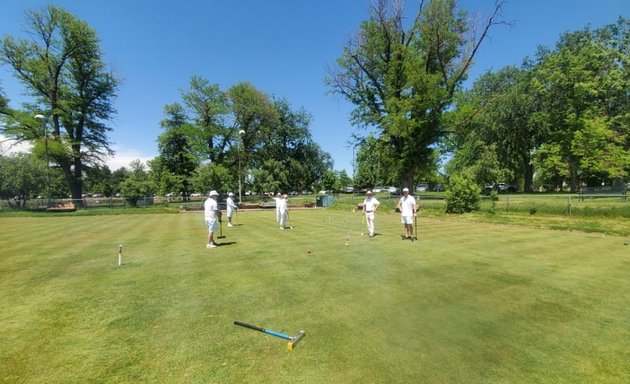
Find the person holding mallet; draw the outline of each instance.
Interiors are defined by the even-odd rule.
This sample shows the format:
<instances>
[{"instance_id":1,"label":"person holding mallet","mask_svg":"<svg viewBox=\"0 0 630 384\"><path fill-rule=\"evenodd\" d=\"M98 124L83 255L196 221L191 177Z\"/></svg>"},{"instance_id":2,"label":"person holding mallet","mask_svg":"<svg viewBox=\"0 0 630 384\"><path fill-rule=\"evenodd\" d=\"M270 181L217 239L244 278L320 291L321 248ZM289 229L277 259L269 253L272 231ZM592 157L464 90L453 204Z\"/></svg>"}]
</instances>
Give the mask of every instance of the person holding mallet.
<instances>
[{"instance_id":1,"label":"person holding mallet","mask_svg":"<svg viewBox=\"0 0 630 384\"><path fill-rule=\"evenodd\" d=\"M413 225L416 215L416 202L414 197L409 194L409 188L403 188L403 195L399 201L396 208L400 210L401 214L401 221L404 225L405 233L402 239L412 239L413 235Z\"/></svg>"},{"instance_id":2,"label":"person holding mallet","mask_svg":"<svg viewBox=\"0 0 630 384\"><path fill-rule=\"evenodd\" d=\"M231 192L228 193L228 197L226 200L227 212L228 222L227 226L229 227L233 227L232 220L233 213L238 209L237 205L234 202L233 198L234 194Z\"/></svg>"},{"instance_id":3,"label":"person holding mallet","mask_svg":"<svg viewBox=\"0 0 630 384\"><path fill-rule=\"evenodd\" d=\"M219 221L221 217L221 213L218 207L217 199L218 193L214 190L210 191L208 199L204 203L204 215L208 231L207 244L207 248L217 248L217 243L213 240L214 233L218 231L219 227Z\"/></svg>"},{"instance_id":4,"label":"person holding mallet","mask_svg":"<svg viewBox=\"0 0 630 384\"><path fill-rule=\"evenodd\" d=\"M365 216L370 239L374 237L374 224L375 214L376 210L381 203L372 195L372 191L368 190L366 193L366 197L363 203L363 213Z\"/></svg>"}]
</instances>

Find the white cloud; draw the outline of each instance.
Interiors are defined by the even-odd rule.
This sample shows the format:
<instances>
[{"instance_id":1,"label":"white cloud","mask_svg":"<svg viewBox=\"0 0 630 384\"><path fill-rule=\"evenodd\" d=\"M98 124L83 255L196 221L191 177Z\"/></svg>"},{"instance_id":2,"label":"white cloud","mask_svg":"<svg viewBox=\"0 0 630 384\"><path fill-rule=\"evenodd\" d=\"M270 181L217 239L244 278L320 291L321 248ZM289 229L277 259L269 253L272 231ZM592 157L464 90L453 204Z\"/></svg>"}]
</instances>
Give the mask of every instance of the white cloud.
<instances>
[{"instance_id":1,"label":"white cloud","mask_svg":"<svg viewBox=\"0 0 630 384\"><path fill-rule=\"evenodd\" d=\"M31 152L32 148L31 144L27 142L16 142L15 140L5 137L7 136L0 135L0 155L10 155L22 152L25 153Z\"/></svg>"},{"instance_id":2,"label":"white cloud","mask_svg":"<svg viewBox=\"0 0 630 384\"><path fill-rule=\"evenodd\" d=\"M139 152L135 150L122 147L114 147L115 155L104 160L110 170L114 171L122 167L128 168L130 163L135 160L139 160L146 165L148 160L152 160L156 155L149 155Z\"/></svg>"},{"instance_id":3,"label":"white cloud","mask_svg":"<svg viewBox=\"0 0 630 384\"><path fill-rule=\"evenodd\" d=\"M105 164L113 171L123 167L128 168L131 161L139 160L146 165L148 160L152 160L156 155L148 155L135 150L121 147L114 147L115 155L112 157L105 158ZM13 139L7 138L6 136L0 135L0 155L6 156L16 154L21 152L26 153L30 153L32 149L32 144L25 142L17 142Z\"/></svg>"}]
</instances>

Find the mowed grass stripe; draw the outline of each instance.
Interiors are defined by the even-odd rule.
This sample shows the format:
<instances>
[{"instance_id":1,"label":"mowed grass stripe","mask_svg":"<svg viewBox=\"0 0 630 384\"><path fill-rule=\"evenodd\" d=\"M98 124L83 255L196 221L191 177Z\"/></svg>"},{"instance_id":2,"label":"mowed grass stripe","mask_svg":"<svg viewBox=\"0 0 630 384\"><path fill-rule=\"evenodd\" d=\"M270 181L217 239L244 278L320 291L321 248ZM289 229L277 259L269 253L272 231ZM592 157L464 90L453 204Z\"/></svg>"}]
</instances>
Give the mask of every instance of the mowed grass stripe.
<instances>
[{"instance_id":1,"label":"mowed grass stripe","mask_svg":"<svg viewBox=\"0 0 630 384\"><path fill-rule=\"evenodd\" d=\"M343 211L291 211L294 229L279 230L272 212L240 212L240 227L223 229L222 247L206 250L203 214L128 216L105 221L62 222L61 227L83 228L82 245L70 246L64 240L50 248L72 250L58 257L75 261L59 265L21 244L24 262L33 263L21 273L7 269L13 254L0 257L0 287L28 285L48 268L49 280L41 279L39 289L47 294L39 300L32 290L18 291L12 302L0 298L0 367L9 382L215 382L401 382L624 382L627 353L628 255L619 238L487 224L471 224L455 218L438 219L421 217L418 226L421 242L401 241L399 216L385 213L377 217L377 238L360 237L360 217ZM295 352L287 353L285 341L231 325L237 319L291 334L305 328L307 336ZM116 266L117 243L124 243L124 266ZM345 247L347 229L357 228L348 243ZM0 233L0 247L11 240Z\"/></svg>"}]
</instances>

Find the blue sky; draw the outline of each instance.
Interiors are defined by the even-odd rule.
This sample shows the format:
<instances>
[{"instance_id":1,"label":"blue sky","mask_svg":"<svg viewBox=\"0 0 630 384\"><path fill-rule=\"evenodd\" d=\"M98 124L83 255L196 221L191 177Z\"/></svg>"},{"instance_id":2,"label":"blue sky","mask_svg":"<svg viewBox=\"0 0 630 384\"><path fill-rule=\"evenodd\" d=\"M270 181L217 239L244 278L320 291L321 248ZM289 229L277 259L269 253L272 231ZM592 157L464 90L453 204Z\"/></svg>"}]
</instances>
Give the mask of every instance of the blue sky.
<instances>
[{"instance_id":1,"label":"blue sky","mask_svg":"<svg viewBox=\"0 0 630 384\"><path fill-rule=\"evenodd\" d=\"M0 7L0 36L23 36L24 9L40 9L49 3L61 6L89 24L99 35L105 60L122 80L115 106L118 112L112 122L113 131L110 136L116 156L108 162L112 169L128 165L133 159L147 160L157 156L156 138L161 132L159 125L165 105L180 101L180 90L187 88L191 76L199 75L225 89L241 81L248 81L265 93L287 99L295 109L303 107L313 116L311 131L315 141L334 158L335 169L352 173L352 152L347 143L354 129L349 122L350 104L337 96L329 95L323 79L351 35L356 32L361 21L367 19L370 0L231 0L2 0ZM502 15L513 26L496 26L478 55L470 77L474 79L487 70L497 70L508 65L519 65L525 57L534 55L539 45L552 47L563 32L581 29L589 25L594 29L615 22L619 16L630 17L630 0L511 0L506 3ZM25 100L23 86L17 83L6 66L0 66L0 83L14 108ZM473 17L488 17L495 0L460 0L459 4ZM407 11L414 9L418 1L407 0Z\"/></svg>"}]
</instances>

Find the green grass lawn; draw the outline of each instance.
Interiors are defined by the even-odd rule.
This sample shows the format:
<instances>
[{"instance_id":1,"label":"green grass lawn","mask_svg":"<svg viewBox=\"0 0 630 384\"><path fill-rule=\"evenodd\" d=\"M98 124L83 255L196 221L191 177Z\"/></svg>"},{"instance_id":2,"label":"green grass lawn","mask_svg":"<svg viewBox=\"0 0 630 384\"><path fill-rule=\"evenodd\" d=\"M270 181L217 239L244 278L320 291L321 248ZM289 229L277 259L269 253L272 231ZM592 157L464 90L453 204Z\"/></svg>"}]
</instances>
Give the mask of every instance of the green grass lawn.
<instances>
[{"instance_id":1,"label":"green grass lawn","mask_svg":"<svg viewBox=\"0 0 630 384\"><path fill-rule=\"evenodd\" d=\"M341 209L292 211L292 229L278 230L273 212L240 212L238 228L223 228L222 247L205 249L205 229L201 213L83 216L0 217L0 383L626 383L630 381L630 246L624 245L625 237L476 222L456 217L421 217L418 228L421 242L400 241L401 226L398 215L382 213L377 217L377 234L373 240L363 236L360 216ZM293 335L304 329L307 335L294 351L287 351L287 341L233 325L234 319ZM117 244L123 244L123 266L117 266Z\"/></svg>"}]
</instances>

